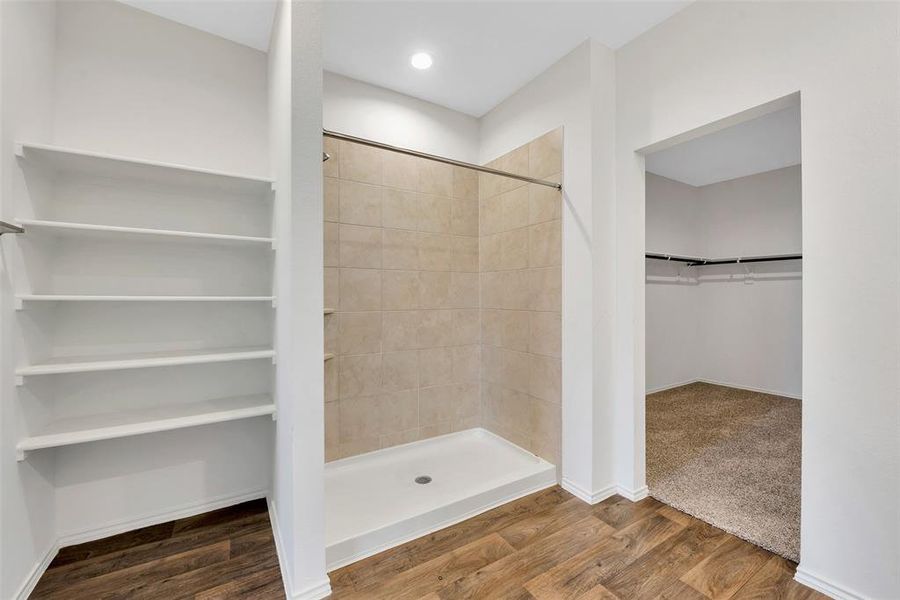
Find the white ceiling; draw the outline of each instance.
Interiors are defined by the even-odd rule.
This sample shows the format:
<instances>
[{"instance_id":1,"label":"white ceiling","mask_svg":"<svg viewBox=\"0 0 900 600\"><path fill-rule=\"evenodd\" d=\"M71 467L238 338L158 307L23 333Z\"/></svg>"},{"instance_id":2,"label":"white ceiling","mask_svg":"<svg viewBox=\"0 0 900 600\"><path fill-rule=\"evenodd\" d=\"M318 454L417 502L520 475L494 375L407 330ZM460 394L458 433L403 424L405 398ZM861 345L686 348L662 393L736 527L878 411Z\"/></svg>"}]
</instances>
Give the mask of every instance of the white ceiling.
<instances>
[{"instance_id":1,"label":"white ceiling","mask_svg":"<svg viewBox=\"0 0 900 600\"><path fill-rule=\"evenodd\" d=\"M268 51L277 0L118 0L131 6L159 16L233 41L265 52Z\"/></svg>"},{"instance_id":2,"label":"white ceiling","mask_svg":"<svg viewBox=\"0 0 900 600\"><path fill-rule=\"evenodd\" d=\"M591 37L613 48L619 47L689 4L687 0L657 1L562 2L544 1L446 2L348 1L330 0L325 3L323 38L325 69L439 104L477 117L483 115L585 40ZM417 71L409 66L409 58L415 51L426 51L433 55L434 65L429 71Z\"/></svg>"},{"instance_id":3,"label":"white ceiling","mask_svg":"<svg viewBox=\"0 0 900 600\"><path fill-rule=\"evenodd\" d=\"M324 5L324 59L325 69L438 104L475 116L483 115L590 36L615 49L685 7L692 0L547 1L441 1L325 0ZM119 0L134 7L266 52L268 47L276 4L276 0ZM415 51L427 51L434 56L434 65L429 71L418 71L410 67L409 58Z\"/></svg>"},{"instance_id":4,"label":"white ceiling","mask_svg":"<svg viewBox=\"0 0 900 600\"><path fill-rule=\"evenodd\" d=\"M646 170L652 173L695 186L702 186L794 165L801 164L800 108L796 105L683 143L646 156Z\"/></svg>"}]
</instances>

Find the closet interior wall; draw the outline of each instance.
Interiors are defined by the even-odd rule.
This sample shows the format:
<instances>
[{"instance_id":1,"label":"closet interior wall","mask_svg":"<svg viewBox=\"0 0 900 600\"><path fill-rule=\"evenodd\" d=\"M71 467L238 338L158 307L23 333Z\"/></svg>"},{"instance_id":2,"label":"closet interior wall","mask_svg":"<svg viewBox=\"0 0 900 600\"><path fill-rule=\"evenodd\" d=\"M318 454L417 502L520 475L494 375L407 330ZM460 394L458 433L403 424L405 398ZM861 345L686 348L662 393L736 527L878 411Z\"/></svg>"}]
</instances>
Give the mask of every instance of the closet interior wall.
<instances>
[{"instance_id":1,"label":"closet interior wall","mask_svg":"<svg viewBox=\"0 0 900 600\"><path fill-rule=\"evenodd\" d=\"M801 261L698 267L647 259L646 312L647 392L652 392L700 380L791 397L801 397ZM801 253L801 169L798 165L704 186L696 187L648 173L646 177L646 240L648 252L709 257L733 257Z\"/></svg>"}]
</instances>

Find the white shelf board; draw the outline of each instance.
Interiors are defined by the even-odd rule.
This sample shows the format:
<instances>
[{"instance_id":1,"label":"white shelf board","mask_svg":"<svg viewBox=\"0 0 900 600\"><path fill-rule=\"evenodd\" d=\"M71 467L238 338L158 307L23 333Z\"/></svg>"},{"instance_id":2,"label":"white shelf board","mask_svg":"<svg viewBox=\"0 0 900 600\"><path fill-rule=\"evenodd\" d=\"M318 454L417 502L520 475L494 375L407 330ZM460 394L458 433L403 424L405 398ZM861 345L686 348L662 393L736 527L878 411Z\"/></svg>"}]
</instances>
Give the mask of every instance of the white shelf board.
<instances>
[{"instance_id":1,"label":"white shelf board","mask_svg":"<svg viewBox=\"0 0 900 600\"><path fill-rule=\"evenodd\" d=\"M25 302L150 302L231 302L236 303L271 302L274 307L275 296L197 296L125 295L76 295L54 294L24 294L16 296L16 310L23 310Z\"/></svg>"},{"instance_id":2,"label":"white shelf board","mask_svg":"<svg viewBox=\"0 0 900 600\"><path fill-rule=\"evenodd\" d=\"M115 357L78 357L56 358L43 363L16 368L17 384L22 385L22 378L29 376L108 371L200 364L253 360L268 358L275 359L275 351L270 348L245 348L241 349L207 350L172 352L161 352L126 355Z\"/></svg>"},{"instance_id":3,"label":"white shelf board","mask_svg":"<svg viewBox=\"0 0 900 600\"><path fill-rule=\"evenodd\" d=\"M135 179L151 183L209 189L238 194L261 194L272 190L273 180L262 176L220 171L183 165L44 144L20 142L16 144L16 155L24 159L60 172L73 172L114 179Z\"/></svg>"},{"instance_id":4,"label":"white shelf board","mask_svg":"<svg viewBox=\"0 0 900 600\"><path fill-rule=\"evenodd\" d=\"M258 245L267 244L274 248L274 238L169 230L106 225L20 218L15 220L29 232L33 231L44 232L59 235L69 235L74 236L97 235L107 238L116 237L129 241L137 237L143 237L166 241L178 240L188 242L208 242L228 244L245 244Z\"/></svg>"},{"instance_id":5,"label":"white shelf board","mask_svg":"<svg viewBox=\"0 0 900 600\"><path fill-rule=\"evenodd\" d=\"M40 449L59 447L95 441L119 438L249 418L267 415L275 415L275 405L269 395L250 396L226 398L182 404L65 419L53 422L34 435L23 439L16 446L17 460L24 460L26 452Z\"/></svg>"}]
</instances>

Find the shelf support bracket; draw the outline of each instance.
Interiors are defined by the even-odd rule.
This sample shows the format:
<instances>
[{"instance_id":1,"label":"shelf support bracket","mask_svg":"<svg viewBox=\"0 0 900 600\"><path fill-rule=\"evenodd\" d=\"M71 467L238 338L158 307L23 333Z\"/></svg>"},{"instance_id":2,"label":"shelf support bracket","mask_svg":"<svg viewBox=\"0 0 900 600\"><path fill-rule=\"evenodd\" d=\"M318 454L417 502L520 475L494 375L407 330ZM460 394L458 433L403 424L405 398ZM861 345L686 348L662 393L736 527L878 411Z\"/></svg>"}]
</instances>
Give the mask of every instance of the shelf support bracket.
<instances>
[{"instance_id":1,"label":"shelf support bracket","mask_svg":"<svg viewBox=\"0 0 900 600\"><path fill-rule=\"evenodd\" d=\"M17 446L15 451L16 453L16 460L17 462L21 462L25 460L26 456L26 451L23 449Z\"/></svg>"},{"instance_id":2,"label":"shelf support bracket","mask_svg":"<svg viewBox=\"0 0 900 600\"><path fill-rule=\"evenodd\" d=\"M15 378L15 383L17 387L20 387L24 385L24 376L22 375L16 375Z\"/></svg>"},{"instance_id":3,"label":"shelf support bracket","mask_svg":"<svg viewBox=\"0 0 900 600\"><path fill-rule=\"evenodd\" d=\"M19 226L15 225L2 221L0 221L0 235L5 234L20 234L25 232L25 229Z\"/></svg>"}]
</instances>

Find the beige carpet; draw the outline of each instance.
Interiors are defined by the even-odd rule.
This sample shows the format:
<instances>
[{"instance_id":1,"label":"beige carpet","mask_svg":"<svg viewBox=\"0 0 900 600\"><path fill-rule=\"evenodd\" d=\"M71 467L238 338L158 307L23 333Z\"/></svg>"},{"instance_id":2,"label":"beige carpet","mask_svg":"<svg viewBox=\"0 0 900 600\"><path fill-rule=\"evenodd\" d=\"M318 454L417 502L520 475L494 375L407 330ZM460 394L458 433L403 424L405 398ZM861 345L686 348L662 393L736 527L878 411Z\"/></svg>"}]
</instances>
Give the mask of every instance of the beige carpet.
<instances>
[{"instance_id":1,"label":"beige carpet","mask_svg":"<svg viewBox=\"0 0 900 600\"><path fill-rule=\"evenodd\" d=\"M794 561L799 561L801 421L801 404L799 400L700 383L696 383L646 396L647 443L647 479L651 495L663 502Z\"/></svg>"}]
</instances>

